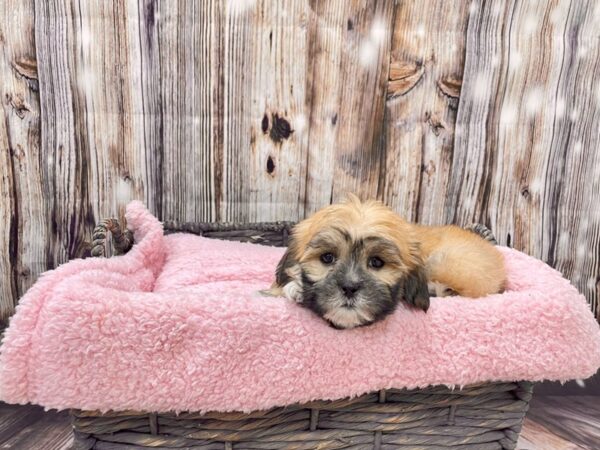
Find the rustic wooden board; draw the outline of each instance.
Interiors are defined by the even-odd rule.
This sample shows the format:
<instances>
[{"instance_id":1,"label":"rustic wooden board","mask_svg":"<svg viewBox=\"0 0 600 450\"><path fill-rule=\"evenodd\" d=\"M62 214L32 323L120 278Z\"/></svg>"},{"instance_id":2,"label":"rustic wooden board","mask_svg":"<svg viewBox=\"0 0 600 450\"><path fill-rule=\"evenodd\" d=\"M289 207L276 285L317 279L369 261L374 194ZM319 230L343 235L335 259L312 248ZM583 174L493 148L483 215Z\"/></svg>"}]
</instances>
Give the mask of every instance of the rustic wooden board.
<instances>
[{"instance_id":1,"label":"rustic wooden board","mask_svg":"<svg viewBox=\"0 0 600 450\"><path fill-rule=\"evenodd\" d=\"M40 122L35 43L34 38L34 19L31 13L33 6L33 1L8 0L0 2L0 88L3 117L0 126L0 322L12 312L17 298L25 292L41 272L48 267L44 244L51 236L46 209L47 194L42 186L44 155L40 150L39 133Z\"/></svg>"},{"instance_id":2,"label":"rustic wooden board","mask_svg":"<svg viewBox=\"0 0 600 450\"><path fill-rule=\"evenodd\" d=\"M598 299L597 275L600 265L598 209L598 154L600 118L591 80L598 80L600 48L597 44L598 30L593 28L592 3L561 0L540 2L502 2L474 3L470 11L463 82L456 124L456 135L444 216L444 221L464 224L474 221L486 224L495 232L501 244L509 245L548 262L569 277L596 308Z\"/></svg>"},{"instance_id":3,"label":"rustic wooden board","mask_svg":"<svg viewBox=\"0 0 600 450\"><path fill-rule=\"evenodd\" d=\"M567 440L557 435L548 428L528 418L525 418L524 425L517 444L517 450L524 450L586 450L590 447L583 447Z\"/></svg>"},{"instance_id":4,"label":"rustic wooden board","mask_svg":"<svg viewBox=\"0 0 600 450\"><path fill-rule=\"evenodd\" d=\"M374 2L358 1L349 2L340 0L329 2L312 2L311 17L311 45L307 79L310 86L309 139L308 149L306 189L299 201L304 204L303 216L309 215L325 205L343 199L347 192L353 192L364 198L373 198L377 195L384 149L382 139L385 91L389 62L389 49L393 27L394 4L388 0Z\"/></svg>"},{"instance_id":5,"label":"rustic wooden board","mask_svg":"<svg viewBox=\"0 0 600 450\"><path fill-rule=\"evenodd\" d=\"M453 159L454 131L464 63L465 44L469 7L469 2L436 0L426 2L412 0L398 3L396 10L387 95L385 126L386 149L382 188L382 199L408 220L429 224L440 224L443 220L443 210L450 177L450 169Z\"/></svg>"}]
</instances>

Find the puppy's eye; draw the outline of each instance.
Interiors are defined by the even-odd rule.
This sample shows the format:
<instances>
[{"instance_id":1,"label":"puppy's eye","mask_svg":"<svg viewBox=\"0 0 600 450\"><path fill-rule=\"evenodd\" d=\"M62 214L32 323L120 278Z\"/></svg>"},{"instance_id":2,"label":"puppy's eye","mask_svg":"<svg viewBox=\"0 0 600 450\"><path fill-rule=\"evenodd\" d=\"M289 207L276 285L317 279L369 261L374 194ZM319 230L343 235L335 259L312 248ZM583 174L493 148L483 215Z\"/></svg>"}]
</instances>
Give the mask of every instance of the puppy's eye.
<instances>
[{"instance_id":1,"label":"puppy's eye","mask_svg":"<svg viewBox=\"0 0 600 450\"><path fill-rule=\"evenodd\" d=\"M329 253L325 253L320 256L320 259L323 264L328 265L333 264L335 261L335 256L333 253L327 252Z\"/></svg>"},{"instance_id":2,"label":"puppy's eye","mask_svg":"<svg viewBox=\"0 0 600 450\"><path fill-rule=\"evenodd\" d=\"M444 295L447 296L453 296L458 295L457 292L450 288L446 288L444 291Z\"/></svg>"},{"instance_id":3,"label":"puppy's eye","mask_svg":"<svg viewBox=\"0 0 600 450\"><path fill-rule=\"evenodd\" d=\"M377 257L370 257L368 261L368 266L371 268L378 269L384 266L384 262L381 258Z\"/></svg>"}]
</instances>

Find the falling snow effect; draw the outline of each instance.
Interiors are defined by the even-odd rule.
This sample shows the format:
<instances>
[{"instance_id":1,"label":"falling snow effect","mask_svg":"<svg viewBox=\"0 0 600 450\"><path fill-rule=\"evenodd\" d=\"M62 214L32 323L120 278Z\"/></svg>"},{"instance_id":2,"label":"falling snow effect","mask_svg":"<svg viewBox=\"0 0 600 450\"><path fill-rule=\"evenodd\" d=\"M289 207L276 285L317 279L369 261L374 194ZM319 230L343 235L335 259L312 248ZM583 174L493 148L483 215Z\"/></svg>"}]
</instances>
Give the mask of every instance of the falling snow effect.
<instances>
[{"instance_id":1,"label":"falling snow effect","mask_svg":"<svg viewBox=\"0 0 600 450\"><path fill-rule=\"evenodd\" d=\"M525 103L525 109L528 116L532 117L538 114L540 111L544 102L544 93L542 87L534 87L526 94Z\"/></svg>"},{"instance_id":2,"label":"falling snow effect","mask_svg":"<svg viewBox=\"0 0 600 450\"><path fill-rule=\"evenodd\" d=\"M476 100L485 100L487 97L487 93L488 79L485 73L479 73L476 77L474 82L473 89L473 95Z\"/></svg>"},{"instance_id":3,"label":"falling snow effect","mask_svg":"<svg viewBox=\"0 0 600 450\"><path fill-rule=\"evenodd\" d=\"M555 114L557 118L561 118L564 116L565 110L565 100L562 98L558 98L556 104Z\"/></svg>"},{"instance_id":4,"label":"falling snow effect","mask_svg":"<svg viewBox=\"0 0 600 450\"><path fill-rule=\"evenodd\" d=\"M571 113L569 117L570 117L571 122L574 122L578 120L579 116L579 111L578 109L574 109Z\"/></svg>"},{"instance_id":5,"label":"falling snow effect","mask_svg":"<svg viewBox=\"0 0 600 450\"><path fill-rule=\"evenodd\" d=\"M525 20L524 27L524 32L526 35L530 35L534 33L537 29L538 25L538 20L537 16L533 15L528 15Z\"/></svg>"},{"instance_id":6,"label":"falling snow effect","mask_svg":"<svg viewBox=\"0 0 600 450\"><path fill-rule=\"evenodd\" d=\"M513 124L516 122L517 115L518 111L515 105L509 104L505 104L501 110L500 119L500 124L505 126Z\"/></svg>"},{"instance_id":7,"label":"falling snow effect","mask_svg":"<svg viewBox=\"0 0 600 450\"><path fill-rule=\"evenodd\" d=\"M227 8L231 15L235 15L242 14L254 8L255 4L256 4L256 0L227 0Z\"/></svg>"},{"instance_id":8,"label":"falling snow effect","mask_svg":"<svg viewBox=\"0 0 600 450\"><path fill-rule=\"evenodd\" d=\"M386 41L388 35L388 31L382 20L378 19L374 19L368 36L362 42L359 49L359 62L364 67L369 67L376 63L378 59L380 48Z\"/></svg>"},{"instance_id":9,"label":"falling snow effect","mask_svg":"<svg viewBox=\"0 0 600 450\"><path fill-rule=\"evenodd\" d=\"M117 203L121 205L125 205L129 203L133 199L133 195L131 183L124 179L120 177L118 177L115 191Z\"/></svg>"},{"instance_id":10,"label":"falling snow effect","mask_svg":"<svg viewBox=\"0 0 600 450\"><path fill-rule=\"evenodd\" d=\"M301 113L298 113L294 118L292 122L292 127L294 131L294 133L299 134L300 134L306 129L307 125L307 119L305 114Z\"/></svg>"}]
</instances>

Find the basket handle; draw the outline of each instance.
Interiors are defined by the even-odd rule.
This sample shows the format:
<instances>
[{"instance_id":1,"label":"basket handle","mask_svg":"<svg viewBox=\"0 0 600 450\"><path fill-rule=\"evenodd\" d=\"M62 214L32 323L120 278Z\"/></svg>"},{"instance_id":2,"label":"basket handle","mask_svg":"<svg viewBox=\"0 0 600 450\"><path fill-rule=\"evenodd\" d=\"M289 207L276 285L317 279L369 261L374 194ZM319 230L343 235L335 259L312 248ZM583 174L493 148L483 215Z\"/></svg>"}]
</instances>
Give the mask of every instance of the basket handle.
<instances>
[{"instance_id":1,"label":"basket handle","mask_svg":"<svg viewBox=\"0 0 600 450\"><path fill-rule=\"evenodd\" d=\"M121 226L117 218L107 218L109 219L104 219L94 228L92 236L92 244L91 255L97 257L106 256L105 253L107 238L107 234L109 231L112 238L112 244L115 255L125 254L130 250L134 242L132 230L126 229L123 233Z\"/></svg>"}]
</instances>

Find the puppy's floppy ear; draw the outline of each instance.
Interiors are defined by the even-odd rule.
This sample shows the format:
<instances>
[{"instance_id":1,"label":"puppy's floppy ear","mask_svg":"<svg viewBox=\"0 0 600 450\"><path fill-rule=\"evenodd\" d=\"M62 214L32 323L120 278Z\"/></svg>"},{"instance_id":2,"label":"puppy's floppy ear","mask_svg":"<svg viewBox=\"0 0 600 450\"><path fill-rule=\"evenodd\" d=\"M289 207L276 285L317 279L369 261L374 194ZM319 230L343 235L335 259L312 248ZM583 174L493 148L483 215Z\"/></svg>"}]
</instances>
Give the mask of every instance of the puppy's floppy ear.
<instances>
[{"instance_id":1,"label":"puppy's floppy ear","mask_svg":"<svg viewBox=\"0 0 600 450\"><path fill-rule=\"evenodd\" d=\"M296 241L293 230L289 237L288 245L287 249L282 258L279 262L276 269L276 276L275 285L282 287L294 279L292 275L296 274L298 261L294 255L295 253Z\"/></svg>"},{"instance_id":2,"label":"puppy's floppy ear","mask_svg":"<svg viewBox=\"0 0 600 450\"><path fill-rule=\"evenodd\" d=\"M427 282L427 278L423 266L418 265L408 273L404 280L404 299L408 304L424 311L428 310L430 304L428 287Z\"/></svg>"}]
</instances>

